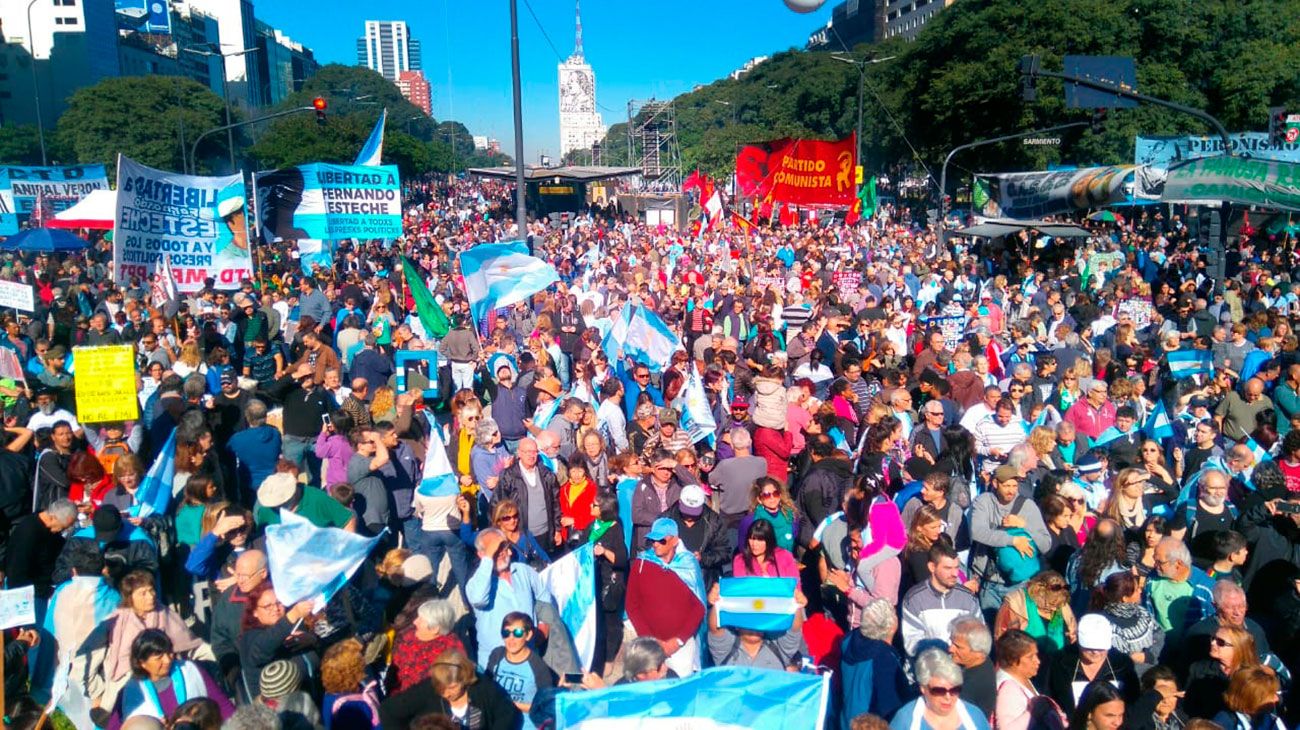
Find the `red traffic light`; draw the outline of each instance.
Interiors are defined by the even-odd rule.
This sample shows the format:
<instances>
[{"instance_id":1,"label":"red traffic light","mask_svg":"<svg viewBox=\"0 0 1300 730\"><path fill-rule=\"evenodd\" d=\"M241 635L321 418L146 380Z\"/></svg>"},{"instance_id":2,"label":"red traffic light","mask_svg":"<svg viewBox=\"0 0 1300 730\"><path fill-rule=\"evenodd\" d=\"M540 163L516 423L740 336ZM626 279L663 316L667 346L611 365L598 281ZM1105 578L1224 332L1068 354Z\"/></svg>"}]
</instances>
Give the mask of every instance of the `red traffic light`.
<instances>
[{"instance_id":1,"label":"red traffic light","mask_svg":"<svg viewBox=\"0 0 1300 730\"><path fill-rule=\"evenodd\" d=\"M322 112L327 109L327 101L322 97L317 97L313 99L312 105L317 111Z\"/></svg>"}]
</instances>

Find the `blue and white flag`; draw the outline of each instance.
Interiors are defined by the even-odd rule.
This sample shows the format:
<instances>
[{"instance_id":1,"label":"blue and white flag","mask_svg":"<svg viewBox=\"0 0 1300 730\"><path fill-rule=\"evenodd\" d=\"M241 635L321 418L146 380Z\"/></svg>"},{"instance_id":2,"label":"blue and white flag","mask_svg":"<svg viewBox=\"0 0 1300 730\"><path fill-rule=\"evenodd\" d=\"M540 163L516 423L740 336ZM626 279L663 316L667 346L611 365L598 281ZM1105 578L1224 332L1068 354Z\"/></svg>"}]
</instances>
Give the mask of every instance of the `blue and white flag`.
<instances>
[{"instance_id":1,"label":"blue and white flag","mask_svg":"<svg viewBox=\"0 0 1300 730\"><path fill-rule=\"evenodd\" d=\"M352 576L384 534L369 538L334 527L318 527L308 520L288 510L280 510L281 523L266 527L265 537L269 571L278 600L287 607L304 600L317 599L317 607L323 607Z\"/></svg>"},{"instance_id":2,"label":"blue and white flag","mask_svg":"<svg viewBox=\"0 0 1300 730\"><path fill-rule=\"evenodd\" d=\"M1251 450L1257 464L1272 460L1272 456L1268 449L1266 449L1253 438L1248 436L1244 444Z\"/></svg>"},{"instance_id":3,"label":"blue and white flag","mask_svg":"<svg viewBox=\"0 0 1300 730\"><path fill-rule=\"evenodd\" d=\"M706 728L710 730L787 730L791 728L823 730L829 698L830 675L816 675L746 667L712 667L685 678L636 682L593 691L559 693L555 700L557 728L561 730L663 730L667 728Z\"/></svg>"},{"instance_id":4,"label":"blue and white flag","mask_svg":"<svg viewBox=\"0 0 1300 730\"><path fill-rule=\"evenodd\" d=\"M1170 372L1173 378L1184 378L1199 374L1208 374L1213 372L1212 352L1200 350L1177 350L1166 354Z\"/></svg>"},{"instance_id":5,"label":"blue and white flag","mask_svg":"<svg viewBox=\"0 0 1300 730\"><path fill-rule=\"evenodd\" d=\"M174 428L155 458L154 462L142 480L136 494L136 503L129 509L130 516L142 518L157 514L167 514L173 494L173 486L175 470L176 429Z\"/></svg>"},{"instance_id":6,"label":"blue and white flag","mask_svg":"<svg viewBox=\"0 0 1300 730\"><path fill-rule=\"evenodd\" d=\"M784 632L790 629L798 606L795 598L796 578L738 577L734 578L722 578L719 583L720 598L717 603L720 625L732 628L764 632Z\"/></svg>"},{"instance_id":7,"label":"blue and white flag","mask_svg":"<svg viewBox=\"0 0 1300 730\"><path fill-rule=\"evenodd\" d=\"M535 426L542 429L546 429L557 414L561 403L565 399L571 396L569 393L564 393L559 397L538 407L532 420Z\"/></svg>"},{"instance_id":8,"label":"blue and white flag","mask_svg":"<svg viewBox=\"0 0 1300 730\"><path fill-rule=\"evenodd\" d=\"M315 276L316 272L313 267L318 266L324 270L332 270L334 266L334 243L315 239L299 239L297 243L300 260L300 265L304 276Z\"/></svg>"},{"instance_id":9,"label":"blue and white flag","mask_svg":"<svg viewBox=\"0 0 1300 730\"><path fill-rule=\"evenodd\" d=\"M1152 439L1159 441L1172 438L1175 434L1163 400L1158 400L1143 427L1143 432Z\"/></svg>"},{"instance_id":10,"label":"blue and white flag","mask_svg":"<svg viewBox=\"0 0 1300 730\"><path fill-rule=\"evenodd\" d=\"M659 373L670 365L672 353L683 349L680 339L657 314L640 305L625 304L620 316L613 324L602 342L602 348L612 361L618 361L620 349L623 355L647 366L652 372Z\"/></svg>"},{"instance_id":11,"label":"blue and white flag","mask_svg":"<svg viewBox=\"0 0 1300 730\"><path fill-rule=\"evenodd\" d=\"M482 244L465 250L458 256L467 294L476 321L484 322L489 311L524 301L536 293L559 281L559 275L553 266L529 254L527 246L522 240L504 243Z\"/></svg>"},{"instance_id":12,"label":"blue and white flag","mask_svg":"<svg viewBox=\"0 0 1300 730\"><path fill-rule=\"evenodd\" d=\"M708 402L702 381L696 369L692 367L681 395L678 398L675 407L679 408L681 422L680 427L689 434L693 444L708 438L710 447L714 446L717 426Z\"/></svg>"},{"instance_id":13,"label":"blue and white flag","mask_svg":"<svg viewBox=\"0 0 1300 730\"><path fill-rule=\"evenodd\" d=\"M381 111L379 119L358 156L354 164L358 166L377 166L381 164L384 133L387 113L386 108Z\"/></svg>"},{"instance_id":14,"label":"blue and white flag","mask_svg":"<svg viewBox=\"0 0 1300 730\"><path fill-rule=\"evenodd\" d=\"M555 601L556 608L573 641L579 664L584 672L591 669L595 654L597 625L599 618L595 603L596 589L595 559L592 544L587 543L551 564L540 573L541 581L549 590Z\"/></svg>"},{"instance_id":15,"label":"blue and white flag","mask_svg":"<svg viewBox=\"0 0 1300 730\"><path fill-rule=\"evenodd\" d=\"M430 430L421 480L416 490L418 494L427 497L443 497L454 496L460 492L459 482L451 467L441 435L440 429L429 414Z\"/></svg>"}]
</instances>

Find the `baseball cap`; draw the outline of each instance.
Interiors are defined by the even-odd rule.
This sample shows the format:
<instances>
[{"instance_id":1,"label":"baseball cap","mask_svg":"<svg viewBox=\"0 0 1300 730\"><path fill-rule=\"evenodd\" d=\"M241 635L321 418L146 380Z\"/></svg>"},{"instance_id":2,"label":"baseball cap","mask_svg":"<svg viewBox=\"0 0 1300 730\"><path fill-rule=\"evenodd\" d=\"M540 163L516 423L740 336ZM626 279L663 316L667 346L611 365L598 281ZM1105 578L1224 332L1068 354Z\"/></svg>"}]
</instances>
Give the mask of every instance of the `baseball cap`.
<instances>
[{"instance_id":1,"label":"baseball cap","mask_svg":"<svg viewBox=\"0 0 1300 730\"><path fill-rule=\"evenodd\" d=\"M1003 465L996 468L993 473L993 477L994 481L999 482L1011 480L1020 478L1020 474L1016 468L1009 465Z\"/></svg>"},{"instance_id":2,"label":"baseball cap","mask_svg":"<svg viewBox=\"0 0 1300 730\"><path fill-rule=\"evenodd\" d=\"M662 423L670 423L674 425L677 425L679 421L679 415L675 409L671 407L665 407L659 410L659 418Z\"/></svg>"},{"instance_id":3,"label":"baseball cap","mask_svg":"<svg viewBox=\"0 0 1300 730\"><path fill-rule=\"evenodd\" d=\"M1085 615L1079 619L1077 630L1079 648L1084 649L1108 651L1112 648L1112 627L1110 621L1101 614L1094 613Z\"/></svg>"},{"instance_id":4,"label":"baseball cap","mask_svg":"<svg viewBox=\"0 0 1300 730\"><path fill-rule=\"evenodd\" d=\"M650 532L646 535L646 539L652 541L658 541L670 536L675 537L679 535L678 527L675 521L669 518L664 517L660 517L653 522Z\"/></svg>"},{"instance_id":5,"label":"baseball cap","mask_svg":"<svg viewBox=\"0 0 1300 730\"><path fill-rule=\"evenodd\" d=\"M123 523L119 508L110 504L106 504L99 507L96 511L92 521L95 539L99 542L111 542L116 538L122 527Z\"/></svg>"},{"instance_id":6,"label":"baseball cap","mask_svg":"<svg viewBox=\"0 0 1300 730\"><path fill-rule=\"evenodd\" d=\"M699 485L690 484L683 487L679 499L679 509L684 516L691 517L697 517L702 513L706 500L706 496L703 490Z\"/></svg>"}]
</instances>

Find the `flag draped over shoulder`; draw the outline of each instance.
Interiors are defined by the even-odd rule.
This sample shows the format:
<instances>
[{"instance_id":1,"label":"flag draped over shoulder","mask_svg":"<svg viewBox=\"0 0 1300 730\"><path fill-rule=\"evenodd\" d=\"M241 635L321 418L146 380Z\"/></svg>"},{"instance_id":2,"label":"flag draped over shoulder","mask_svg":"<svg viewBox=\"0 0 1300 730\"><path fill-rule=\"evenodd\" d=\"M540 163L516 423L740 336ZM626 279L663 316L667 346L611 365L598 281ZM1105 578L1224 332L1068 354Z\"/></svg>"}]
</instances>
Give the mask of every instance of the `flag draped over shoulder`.
<instances>
[{"instance_id":1,"label":"flag draped over shoulder","mask_svg":"<svg viewBox=\"0 0 1300 730\"><path fill-rule=\"evenodd\" d=\"M270 574L277 597L283 605L290 606L302 600L318 599L322 606L347 582L383 535L367 538L335 527L318 527L305 518L287 510L280 510L281 523L266 528L266 549Z\"/></svg>"},{"instance_id":2,"label":"flag draped over shoulder","mask_svg":"<svg viewBox=\"0 0 1300 730\"><path fill-rule=\"evenodd\" d=\"M526 244L522 241L504 243L482 244L463 251L459 257L467 295L476 321L483 322L489 311L522 301L560 280L558 274L553 266L529 254Z\"/></svg>"},{"instance_id":3,"label":"flag draped over shoulder","mask_svg":"<svg viewBox=\"0 0 1300 730\"><path fill-rule=\"evenodd\" d=\"M383 141L387 112L386 107L382 112L377 122L355 162L359 166L377 166L381 164Z\"/></svg>"},{"instance_id":4,"label":"flag draped over shoulder","mask_svg":"<svg viewBox=\"0 0 1300 730\"><path fill-rule=\"evenodd\" d=\"M153 463L141 482L136 495L136 502L130 509L131 516L142 518L157 514L167 515L172 497L175 467L176 430L174 429L158 453Z\"/></svg>"},{"instance_id":5,"label":"flag draped over shoulder","mask_svg":"<svg viewBox=\"0 0 1300 730\"><path fill-rule=\"evenodd\" d=\"M665 730L671 728L708 728L712 730L782 730L797 728L823 730L830 691L830 676L741 667L715 667L700 671L686 678L636 682L593 691L560 693L555 697L557 727L566 730Z\"/></svg>"},{"instance_id":6,"label":"flag draped over shoulder","mask_svg":"<svg viewBox=\"0 0 1300 730\"><path fill-rule=\"evenodd\" d=\"M436 339L441 339L447 336L450 329L450 323L443 309L436 301L426 285L420 272L406 257L401 256L404 279L415 303L418 316L427 334Z\"/></svg>"},{"instance_id":7,"label":"flag draped over shoulder","mask_svg":"<svg viewBox=\"0 0 1300 730\"><path fill-rule=\"evenodd\" d=\"M546 585L555 600L557 610L574 643L577 656L583 671L589 671L594 661L598 615L595 607L596 585L593 544L587 543L554 562L540 573L542 584Z\"/></svg>"}]
</instances>

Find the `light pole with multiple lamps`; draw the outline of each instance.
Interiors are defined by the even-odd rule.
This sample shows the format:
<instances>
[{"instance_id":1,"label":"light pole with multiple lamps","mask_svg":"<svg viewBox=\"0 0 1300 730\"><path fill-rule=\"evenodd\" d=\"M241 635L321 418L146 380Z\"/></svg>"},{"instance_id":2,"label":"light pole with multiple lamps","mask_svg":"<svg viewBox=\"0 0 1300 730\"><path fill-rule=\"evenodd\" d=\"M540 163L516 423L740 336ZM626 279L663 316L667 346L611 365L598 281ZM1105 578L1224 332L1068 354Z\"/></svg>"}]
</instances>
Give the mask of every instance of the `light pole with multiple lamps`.
<instances>
[{"instance_id":1,"label":"light pole with multiple lamps","mask_svg":"<svg viewBox=\"0 0 1300 730\"><path fill-rule=\"evenodd\" d=\"M203 50L193 47L184 47L183 51L204 57L217 57L221 59L222 90L225 112L225 118L227 130L229 160L232 173L236 168L234 151L233 130L236 125L232 125L231 118L231 108L229 94L229 83L226 67L226 58L234 56L241 56L261 50L255 47L229 52L221 52L218 44L207 43L203 44L210 48L217 48L217 51ZM197 160L192 160L193 164L197 170Z\"/></svg>"},{"instance_id":2,"label":"light pole with multiple lamps","mask_svg":"<svg viewBox=\"0 0 1300 730\"><path fill-rule=\"evenodd\" d=\"M41 154L41 160L43 166L48 164L43 125L42 109L39 92L39 83L36 64L35 42L32 23L32 7L40 0L31 0L27 7L28 42L30 47L30 58L33 86L33 92L36 114L36 123Z\"/></svg>"}]
</instances>

